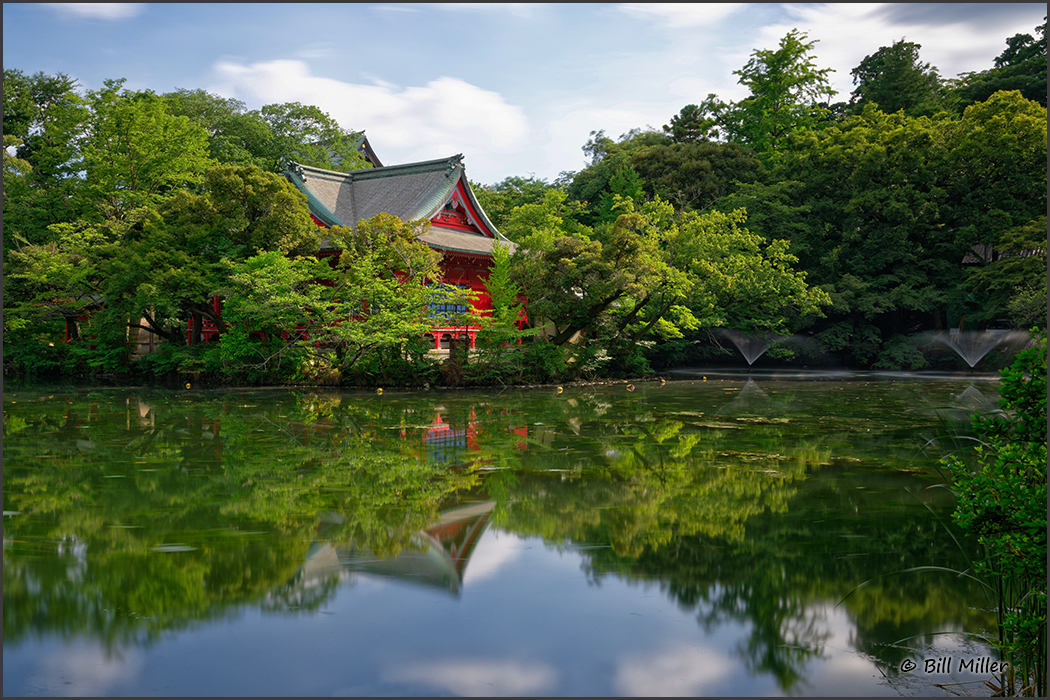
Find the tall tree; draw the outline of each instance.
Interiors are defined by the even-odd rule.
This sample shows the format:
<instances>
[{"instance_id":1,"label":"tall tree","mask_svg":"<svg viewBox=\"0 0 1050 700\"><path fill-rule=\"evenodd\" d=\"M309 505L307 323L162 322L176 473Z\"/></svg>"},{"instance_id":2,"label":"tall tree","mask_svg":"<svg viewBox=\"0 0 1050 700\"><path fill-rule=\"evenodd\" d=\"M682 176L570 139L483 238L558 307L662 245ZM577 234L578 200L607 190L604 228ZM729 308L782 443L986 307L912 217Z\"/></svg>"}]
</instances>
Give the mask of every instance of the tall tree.
<instances>
[{"instance_id":1,"label":"tall tree","mask_svg":"<svg viewBox=\"0 0 1050 700\"><path fill-rule=\"evenodd\" d=\"M11 250L17 249L25 243L42 243L49 240L48 226L75 218L82 213L83 203L80 193L83 167L80 154L80 143L88 128L90 112L76 91L76 81L62 74L50 76L43 73L27 76L18 70L4 69L3 127L6 149L9 145L7 138L17 139L13 154L24 166L14 173L5 171L3 199L4 260Z\"/></svg>"},{"instance_id":2,"label":"tall tree","mask_svg":"<svg viewBox=\"0 0 1050 700\"><path fill-rule=\"evenodd\" d=\"M775 50L755 50L747 64L733 73L739 76L739 82L750 90L750 96L737 103L725 103L712 93L689 118L693 123L709 130L716 128L726 140L749 146L759 153L775 151L791 131L812 126L828 114L829 100L835 93L828 80L831 68L817 68L811 52L817 40L807 41L807 35L795 29L784 36Z\"/></svg>"},{"instance_id":3,"label":"tall tree","mask_svg":"<svg viewBox=\"0 0 1050 700\"><path fill-rule=\"evenodd\" d=\"M792 131L813 126L830 115L830 98L835 94L828 77L833 69L817 67L812 52L817 40L807 40L807 34L794 29L782 38L776 50L763 49L754 51L746 65L733 73L739 77L739 83L750 89L750 96L739 102L725 102L712 93L699 105L688 105L664 130L679 140L699 140L706 137L718 138L750 147L761 155L775 151Z\"/></svg>"},{"instance_id":4,"label":"tall tree","mask_svg":"<svg viewBox=\"0 0 1050 700\"><path fill-rule=\"evenodd\" d=\"M343 128L327 113L315 106L296 103L266 104L259 112L260 118L269 126L271 134L267 146L268 168L279 169L284 159L290 159L306 165L344 172L370 167L358 150L360 134Z\"/></svg>"},{"instance_id":5,"label":"tall tree","mask_svg":"<svg viewBox=\"0 0 1050 700\"><path fill-rule=\"evenodd\" d=\"M529 237L515 255L515 277L528 300L527 309L530 317L550 322L555 327L550 341L559 346L568 343L578 333L601 338L601 345L610 350L622 350L648 337L681 337L684 332L708 325L784 329L791 315L816 313L828 299L822 291L809 288L804 275L793 270L794 259L783 240L768 244L744 228L745 213L676 213L670 204L658 199L636 207L632 199L619 199L617 220L594 231L592 236L566 235L555 226Z\"/></svg>"},{"instance_id":6,"label":"tall tree","mask_svg":"<svg viewBox=\"0 0 1050 700\"><path fill-rule=\"evenodd\" d=\"M531 177L511 176L490 186L470 183L479 203L492 223L505 234L504 227L512 211L517 207L539 203L547 192L555 187L544 180Z\"/></svg>"},{"instance_id":7,"label":"tall tree","mask_svg":"<svg viewBox=\"0 0 1050 700\"><path fill-rule=\"evenodd\" d=\"M630 164L641 178L647 195L669 201L678 209L704 210L732 192L743 183L755 182L763 176L764 168L751 150L736 144L716 143L702 141L650 146L631 152Z\"/></svg>"},{"instance_id":8,"label":"tall tree","mask_svg":"<svg viewBox=\"0 0 1050 700\"><path fill-rule=\"evenodd\" d=\"M807 34L792 29L782 40L776 50L756 50L748 64L733 73L741 77L739 82L750 89L751 95L736 106L741 113L741 136L744 142L760 152L774 150L791 131L813 125L825 114L829 100L836 92L831 88L828 76L833 70L817 68L811 52L817 40L807 41Z\"/></svg>"},{"instance_id":9,"label":"tall tree","mask_svg":"<svg viewBox=\"0 0 1050 700\"><path fill-rule=\"evenodd\" d=\"M691 143L708 141L717 139L719 134L716 121L706 110L695 104L688 104L678 114L672 117L669 124L663 126L663 130L672 136L675 143Z\"/></svg>"},{"instance_id":10,"label":"tall tree","mask_svg":"<svg viewBox=\"0 0 1050 700\"><path fill-rule=\"evenodd\" d=\"M207 134L203 128L186 117L170 115L162 99L150 92L134 93L120 90L124 80L107 80L103 89L87 93L93 114L91 131L85 140L82 151L86 176L85 193L97 215L107 219L122 220L139 207L155 205L181 188L201 182L204 172L212 163L208 157Z\"/></svg>"},{"instance_id":11,"label":"tall tree","mask_svg":"<svg viewBox=\"0 0 1050 700\"><path fill-rule=\"evenodd\" d=\"M950 188L952 203L948 225L962 233L977 246L974 250L979 261L971 270L968 288L976 293L981 307L972 309L969 319L979 323L1009 315L1012 296L1025 289L1045 288L1047 177L1046 164L1047 110L1036 102L1025 99L1019 91L996 93L986 101L967 107L949 142L955 167Z\"/></svg>"},{"instance_id":12,"label":"tall tree","mask_svg":"<svg viewBox=\"0 0 1050 700\"><path fill-rule=\"evenodd\" d=\"M828 290L835 304L817 331L829 350L848 352L859 363L893 362L888 353L893 336L956 324L964 312L975 322L996 313L998 303L967 288L963 262L978 243L991 250L1003 244L1009 232L1045 215L1046 110L1016 93L1001 93L988 102L972 106L961 121L944 114L933 118L884 113L868 104L862 114L820 130L797 135L771 175L783 184L774 189L755 188L753 195L775 197L788 192L789 200L773 200L757 223L763 236L772 237L779 231L791 232L791 251L797 255L811 282ZM1017 271L1006 265L999 267L1007 277Z\"/></svg>"},{"instance_id":13,"label":"tall tree","mask_svg":"<svg viewBox=\"0 0 1050 700\"><path fill-rule=\"evenodd\" d=\"M128 329L145 328L176 346L186 344L186 320L192 317L195 332L188 341L197 343L204 318L213 321L221 333L227 329L223 317L210 302L224 287L228 274L225 260L241 260L261 252L304 253L318 249L319 233L309 216L304 197L281 176L246 167L223 166L211 169L203 176L199 192L182 190L158 204L138 207L121 219L85 220L52 226L56 239L49 244L29 246L13 254L9 275L23 284L25 291L12 309L16 316L30 322L87 317L85 332L94 346L88 362L107 371L127 368Z\"/></svg>"},{"instance_id":14,"label":"tall tree","mask_svg":"<svg viewBox=\"0 0 1050 700\"><path fill-rule=\"evenodd\" d=\"M1046 17L1044 23L1035 28L1035 37L1027 33L1015 35L1006 40L1007 47L995 60L993 68L984 71L962 74L954 86L954 91L962 106L987 100L996 92L1018 90L1026 98L1047 107L1047 66Z\"/></svg>"},{"instance_id":15,"label":"tall tree","mask_svg":"<svg viewBox=\"0 0 1050 700\"><path fill-rule=\"evenodd\" d=\"M937 70L928 63L922 63L919 59L920 44L902 40L889 47L882 47L873 54L866 56L851 73L855 87L851 97L851 104L858 107L871 102L876 103L884 112L892 113L902 110L910 116L929 115L937 111L941 104L939 92L940 80Z\"/></svg>"},{"instance_id":16,"label":"tall tree","mask_svg":"<svg viewBox=\"0 0 1050 700\"><path fill-rule=\"evenodd\" d=\"M209 156L219 163L233 165L251 165L272 171L275 167L270 156L271 128L257 112L249 112L243 102L209 93L201 89L181 89L163 95L168 111L173 115L186 117L205 128L208 133Z\"/></svg>"},{"instance_id":17,"label":"tall tree","mask_svg":"<svg viewBox=\"0 0 1050 700\"><path fill-rule=\"evenodd\" d=\"M640 202L645 194L645 187L632 162L635 155L650 148L674 143L669 135L653 130L634 129L622 135L617 142L606 136L603 130L592 132L582 151L591 158L591 164L579 172L571 174L571 178L564 189L570 199L581 203L585 211L580 212L579 221L592 227L602 223L610 223L619 215L612 211L616 196L634 198Z\"/></svg>"}]
</instances>

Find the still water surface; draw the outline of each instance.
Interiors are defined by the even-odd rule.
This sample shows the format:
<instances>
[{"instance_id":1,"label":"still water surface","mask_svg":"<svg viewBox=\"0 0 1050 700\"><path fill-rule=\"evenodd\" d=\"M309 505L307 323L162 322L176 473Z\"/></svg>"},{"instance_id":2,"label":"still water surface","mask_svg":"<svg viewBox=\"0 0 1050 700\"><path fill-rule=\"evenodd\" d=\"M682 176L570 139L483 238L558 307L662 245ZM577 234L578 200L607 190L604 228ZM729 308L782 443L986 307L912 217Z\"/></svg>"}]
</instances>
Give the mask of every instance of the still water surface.
<instances>
[{"instance_id":1,"label":"still water surface","mask_svg":"<svg viewBox=\"0 0 1050 700\"><path fill-rule=\"evenodd\" d=\"M965 570L976 553L950 522L953 499L936 467L937 457L970 444L969 415L996 407L995 377L812 376L713 374L666 383L475 392L322 392L286 389L215 391L109 390L5 391L4 396L3 686L5 695L888 695L942 693L941 684L984 680L958 668L958 660L991 655L973 637L995 625L983 588L946 570ZM954 657L951 673L926 673L924 660Z\"/></svg>"}]
</instances>

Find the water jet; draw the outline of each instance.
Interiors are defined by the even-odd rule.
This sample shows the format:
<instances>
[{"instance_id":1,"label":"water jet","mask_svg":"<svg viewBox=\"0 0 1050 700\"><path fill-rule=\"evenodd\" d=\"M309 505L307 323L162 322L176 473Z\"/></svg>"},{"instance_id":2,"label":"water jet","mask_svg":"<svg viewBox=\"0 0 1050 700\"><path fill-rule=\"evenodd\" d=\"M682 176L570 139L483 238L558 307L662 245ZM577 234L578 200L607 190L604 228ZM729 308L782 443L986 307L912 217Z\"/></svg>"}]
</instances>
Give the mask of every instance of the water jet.
<instances>
[{"instance_id":1,"label":"water jet","mask_svg":"<svg viewBox=\"0 0 1050 700\"><path fill-rule=\"evenodd\" d=\"M784 341L787 337L768 332L760 332L753 335L730 329L720 329L720 334L731 341L741 353L748 364L749 370L756 360L775 344Z\"/></svg>"},{"instance_id":2,"label":"water jet","mask_svg":"<svg viewBox=\"0 0 1050 700\"><path fill-rule=\"evenodd\" d=\"M935 334L933 340L954 350L972 369L990 352L1001 345L1005 345L1019 349L1029 341L1028 333L1018 330L1000 330L962 331L958 329L952 329L948 332Z\"/></svg>"}]
</instances>

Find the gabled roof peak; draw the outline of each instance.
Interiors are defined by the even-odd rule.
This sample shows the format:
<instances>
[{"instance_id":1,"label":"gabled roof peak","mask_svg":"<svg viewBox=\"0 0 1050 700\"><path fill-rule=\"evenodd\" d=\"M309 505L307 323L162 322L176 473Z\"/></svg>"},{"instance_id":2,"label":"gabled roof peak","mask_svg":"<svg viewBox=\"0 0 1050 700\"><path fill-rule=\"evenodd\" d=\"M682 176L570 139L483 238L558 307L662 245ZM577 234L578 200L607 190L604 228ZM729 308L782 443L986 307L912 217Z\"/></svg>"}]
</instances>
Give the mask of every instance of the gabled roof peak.
<instances>
[{"instance_id":1,"label":"gabled roof peak","mask_svg":"<svg viewBox=\"0 0 1050 700\"><path fill-rule=\"evenodd\" d=\"M290 161L286 161L285 168L286 173L293 174L305 182L311 176L329 178L340 178L351 182L412 174L428 173L444 171L445 176L451 178L458 171L463 172L463 154L457 154L449 157L427 161L371 168L346 172L334 171L313 167Z\"/></svg>"}]
</instances>

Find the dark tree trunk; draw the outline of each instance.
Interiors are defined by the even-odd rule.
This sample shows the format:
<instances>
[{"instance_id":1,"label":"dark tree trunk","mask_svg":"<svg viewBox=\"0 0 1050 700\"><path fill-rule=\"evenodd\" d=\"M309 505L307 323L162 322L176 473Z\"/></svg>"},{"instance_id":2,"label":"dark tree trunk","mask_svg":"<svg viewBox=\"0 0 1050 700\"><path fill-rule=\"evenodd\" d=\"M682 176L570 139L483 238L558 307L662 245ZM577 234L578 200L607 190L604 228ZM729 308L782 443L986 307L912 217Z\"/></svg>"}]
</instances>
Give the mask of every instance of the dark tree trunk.
<instances>
[{"instance_id":1,"label":"dark tree trunk","mask_svg":"<svg viewBox=\"0 0 1050 700\"><path fill-rule=\"evenodd\" d=\"M201 313L197 311L193 311L191 315L192 323L192 330L189 342L190 345L196 345L202 343L202 333L203 317Z\"/></svg>"}]
</instances>

